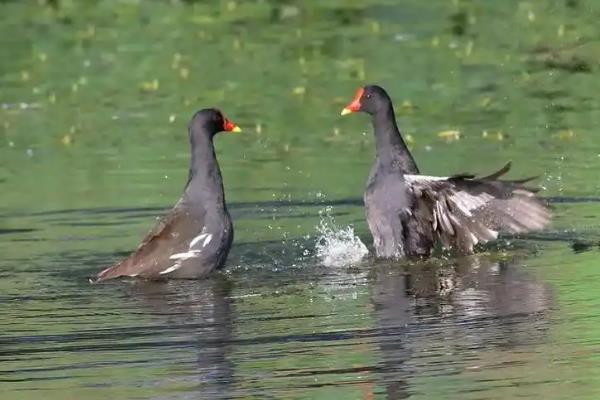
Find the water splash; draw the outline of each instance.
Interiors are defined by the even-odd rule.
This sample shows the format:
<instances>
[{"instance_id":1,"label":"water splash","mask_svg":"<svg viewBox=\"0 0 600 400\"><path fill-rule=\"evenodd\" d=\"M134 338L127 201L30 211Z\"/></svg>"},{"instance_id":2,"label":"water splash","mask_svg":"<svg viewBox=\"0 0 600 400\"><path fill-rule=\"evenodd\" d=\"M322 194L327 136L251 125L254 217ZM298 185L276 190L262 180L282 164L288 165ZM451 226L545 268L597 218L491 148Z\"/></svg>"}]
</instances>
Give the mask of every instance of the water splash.
<instances>
[{"instance_id":1,"label":"water splash","mask_svg":"<svg viewBox=\"0 0 600 400\"><path fill-rule=\"evenodd\" d=\"M332 207L328 207L318 213L321 215L320 223L317 227L318 234L315 246L316 254L323 265L336 267L345 266L356 264L362 260L368 253L368 249L355 234L353 226L349 226L342 228L337 226L334 219L331 215Z\"/></svg>"}]
</instances>

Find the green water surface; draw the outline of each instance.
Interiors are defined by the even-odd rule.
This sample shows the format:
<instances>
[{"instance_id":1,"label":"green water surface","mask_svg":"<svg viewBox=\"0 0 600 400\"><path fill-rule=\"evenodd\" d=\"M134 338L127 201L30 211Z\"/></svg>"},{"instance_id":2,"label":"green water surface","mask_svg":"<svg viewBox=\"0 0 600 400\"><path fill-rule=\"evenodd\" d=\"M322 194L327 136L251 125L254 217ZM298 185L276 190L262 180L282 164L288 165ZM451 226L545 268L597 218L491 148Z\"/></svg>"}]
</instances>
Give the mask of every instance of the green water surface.
<instances>
[{"instance_id":1,"label":"green water surface","mask_svg":"<svg viewBox=\"0 0 600 400\"><path fill-rule=\"evenodd\" d=\"M311 1L0 1L0 391L2 399L175 399L204 398L429 399L598 398L600 394L600 303L599 220L600 110L600 3L592 0L484 1L351 0ZM392 94L400 125L424 174L490 173L512 159L512 177L537 175L556 217L549 230L486 247L474 256L408 264L365 261L353 267L326 267L314 254L318 224L328 212L341 228L351 224L366 244L371 245L360 200L373 155L372 136L366 115L338 116L359 85L378 82ZM188 172L187 122L197 109L216 105L245 132L219 136L216 145L237 236L226 271L202 282L88 284L87 277L133 250L157 217L178 199ZM573 240L592 245L578 253L571 248Z\"/></svg>"}]
</instances>

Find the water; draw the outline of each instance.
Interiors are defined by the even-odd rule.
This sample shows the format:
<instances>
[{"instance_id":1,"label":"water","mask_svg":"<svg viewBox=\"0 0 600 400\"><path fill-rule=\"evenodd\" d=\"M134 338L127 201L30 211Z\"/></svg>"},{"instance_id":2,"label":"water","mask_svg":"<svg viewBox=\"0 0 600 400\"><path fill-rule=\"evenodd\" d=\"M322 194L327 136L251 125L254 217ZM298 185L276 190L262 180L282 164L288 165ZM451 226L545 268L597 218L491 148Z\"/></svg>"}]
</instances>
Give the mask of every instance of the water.
<instances>
[{"instance_id":1,"label":"water","mask_svg":"<svg viewBox=\"0 0 600 400\"><path fill-rule=\"evenodd\" d=\"M599 392L600 316L598 245L600 241L597 123L600 119L597 71L599 6L587 0L521 2L405 1L315 2L237 1L62 2L0 2L0 390L4 399L366 398L415 399L562 398L597 399ZM363 255L361 244L372 245L360 200L374 151L367 118L361 114L340 118L339 113L361 83L379 82L392 93L401 126L424 174L474 171L485 175L513 160L512 177L538 175L555 213L554 225L545 232L501 239L466 258L446 255L419 263L385 263ZM218 136L217 149L237 237L226 269L205 281L156 283L126 281L90 286L86 278L133 250L156 219L178 199L187 174L188 151L185 125L196 109L216 105L244 129L244 134ZM330 207L334 225L321 211ZM442 133L458 129L459 139Z\"/></svg>"},{"instance_id":2,"label":"water","mask_svg":"<svg viewBox=\"0 0 600 400\"><path fill-rule=\"evenodd\" d=\"M355 235L353 226L340 227L335 223L335 219L331 216L332 208L330 207L320 211L321 219L317 227L318 235L315 245L316 255L321 263L326 266L340 267L353 265L359 263L364 257L368 255L368 250L364 243Z\"/></svg>"}]
</instances>

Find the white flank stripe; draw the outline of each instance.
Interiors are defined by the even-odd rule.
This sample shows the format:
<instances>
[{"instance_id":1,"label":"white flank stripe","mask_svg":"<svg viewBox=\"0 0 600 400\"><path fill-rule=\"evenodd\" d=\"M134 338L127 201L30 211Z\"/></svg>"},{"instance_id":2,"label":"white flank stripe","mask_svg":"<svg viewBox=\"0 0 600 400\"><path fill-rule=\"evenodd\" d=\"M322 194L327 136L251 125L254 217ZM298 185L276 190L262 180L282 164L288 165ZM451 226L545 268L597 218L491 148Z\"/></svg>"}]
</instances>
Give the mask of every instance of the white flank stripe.
<instances>
[{"instance_id":1,"label":"white flank stripe","mask_svg":"<svg viewBox=\"0 0 600 400\"><path fill-rule=\"evenodd\" d=\"M169 259L176 260L175 264L166 269L158 274L166 274L174 271L182 266L182 262L188 259L197 257L201 254L202 250L193 250L192 248L201 241L203 240L202 247L205 247L212 239L212 234L203 233L191 239L189 246L190 250L186 252L176 253L170 256Z\"/></svg>"},{"instance_id":2,"label":"white flank stripe","mask_svg":"<svg viewBox=\"0 0 600 400\"><path fill-rule=\"evenodd\" d=\"M206 238L208 236L212 236L212 235L205 233L203 233L193 238L190 243L189 246L190 249L201 240Z\"/></svg>"},{"instance_id":3,"label":"white flank stripe","mask_svg":"<svg viewBox=\"0 0 600 400\"><path fill-rule=\"evenodd\" d=\"M174 271L180 267L181 267L181 263L177 262L172 266L166 269L159 273L160 274L166 274L171 272Z\"/></svg>"},{"instance_id":4,"label":"white flank stripe","mask_svg":"<svg viewBox=\"0 0 600 400\"><path fill-rule=\"evenodd\" d=\"M198 257L201 252L200 250L193 250L183 253L177 253L170 256L169 258L175 260L186 260L190 258Z\"/></svg>"}]
</instances>

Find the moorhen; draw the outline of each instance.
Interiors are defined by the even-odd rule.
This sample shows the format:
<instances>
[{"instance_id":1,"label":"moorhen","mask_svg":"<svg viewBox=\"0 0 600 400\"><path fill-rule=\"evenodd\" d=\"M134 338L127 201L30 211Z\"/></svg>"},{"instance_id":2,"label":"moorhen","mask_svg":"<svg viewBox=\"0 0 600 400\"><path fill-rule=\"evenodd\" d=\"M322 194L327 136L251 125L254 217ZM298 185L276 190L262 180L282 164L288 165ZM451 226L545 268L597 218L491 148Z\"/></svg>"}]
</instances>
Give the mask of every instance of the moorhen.
<instances>
[{"instance_id":1,"label":"moorhen","mask_svg":"<svg viewBox=\"0 0 600 400\"><path fill-rule=\"evenodd\" d=\"M442 177L420 175L419 170L402 137L396 123L392 102L384 88L374 85L359 88L352 102L341 111L342 115L361 111L371 115L376 145L376 158L369 176L364 197L368 225L373 237L376 256L384 258L428 257L436 243L463 253L471 253L477 243L496 239L499 232L520 233L544 228L550 222L550 213L542 201L535 196L536 189L523 185L534 178L510 181L497 179L510 170L510 163L498 171L488 176L479 178L466 174Z\"/></svg>"},{"instance_id":2,"label":"moorhen","mask_svg":"<svg viewBox=\"0 0 600 400\"><path fill-rule=\"evenodd\" d=\"M190 279L203 277L224 264L233 241L233 226L225 201L222 178L216 156L212 138L220 131L241 132L240 128L223 116L219 110L213 108L198 111L193 117L188 127L191 150L189 176L183 194L172 210L159 221L139 246L130 256L98 273L93 283L122 276L136 277L154 280L170 278Z\"/></svg>"}]
</instances>

